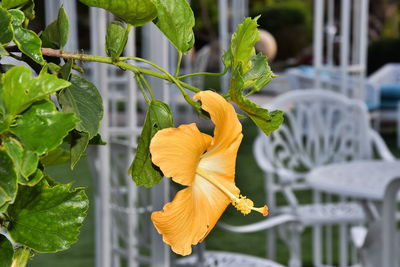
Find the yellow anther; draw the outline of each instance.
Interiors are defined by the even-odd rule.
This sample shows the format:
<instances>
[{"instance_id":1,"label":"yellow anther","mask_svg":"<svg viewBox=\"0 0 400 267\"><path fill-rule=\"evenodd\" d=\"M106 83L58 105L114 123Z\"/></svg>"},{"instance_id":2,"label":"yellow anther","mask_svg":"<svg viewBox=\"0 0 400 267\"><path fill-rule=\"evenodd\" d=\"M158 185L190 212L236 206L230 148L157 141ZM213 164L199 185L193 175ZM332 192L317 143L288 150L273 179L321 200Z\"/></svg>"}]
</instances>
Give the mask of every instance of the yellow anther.
<instances>
[{"instance_id":1,"label":"yellow anther","mask_svg":"<svg viewBox=\"0 0 400 267\"><path fill-rule=\"evenodd\" d=\"M254 205L253 201L242 195L236 196L226 188L216 179L211 175L209 175L201 169L197 169L197 174L201 176L210 182L226 194L227 197L231 199L231 202L234 207L243 214L245 215L249 214L252 210L260 213L264 216L268 216L268 208L265 204L264 206L259 208L255 208Z\"/></svg>"},{"instance_id":2,"label":"yellow anther","mask_svg":"<svg viewBox=\"0 0 400 267\"><path fill-rule=\"evenodd\" d=\"M235 199L232 200L232 205L239 211L243 214L246 215L250 213L251 211L251 209L254 205L253 201L244 196L240 195L239 196L239 197Z\"/></svg>"},{"instance_id":3,"label":"yellow anther","mask_svg":"<svg viewBox=\"0 0 400 267\"><path fill-rule=\"evenodd\" d=\"M246 197L241 195L238 196L240 197L233 198L231 201L232 205L239 211L243 214L246 215L250 213L252 209L253 210L256 211L262 214L264 215L262 216L267 216L268 214L268 207L265 205L264 207L258 208L254 208L254 202Z\"/></svg>"}]
</instances>

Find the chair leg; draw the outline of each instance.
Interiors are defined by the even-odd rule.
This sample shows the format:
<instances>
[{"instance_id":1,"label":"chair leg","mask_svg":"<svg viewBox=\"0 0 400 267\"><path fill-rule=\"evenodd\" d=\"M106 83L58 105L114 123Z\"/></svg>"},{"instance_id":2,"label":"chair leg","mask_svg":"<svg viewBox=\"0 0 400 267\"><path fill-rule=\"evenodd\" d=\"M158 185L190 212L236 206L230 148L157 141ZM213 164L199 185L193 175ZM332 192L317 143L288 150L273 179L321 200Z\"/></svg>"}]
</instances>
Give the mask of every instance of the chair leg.
<instances>
[{"instance_id":1,"label":"chair leg","mask_svg":"<svg viewBox=\"0 0 400 267\"><path fill-rule=\"evenodd\" d=\"M279 227L279 232L282 239L285 243L289 249L289 255L290 253L288 266L291 267L300 267L302 266L301 257L301 235L303 230L303 226L298 223L294 223L286 226Z\"/></svg>"},{"instance_id":2,"label":"chair leg","mask_svg":"<svg viewBox=\"0 0 400 267\"><path fill-rule=\"evenodd\" d=\"M267 232L267 258L271 260L275 260L276 256L276 241L277 243L276 233L274 229L269 229Z\"/></svg>"},{"instance_id":3,"label":"chair leg","mask_svg":"<svg viewBox=\"0 0 400 267\"><path fill-rule=\"evenodd\" d=\"M274 175L269 173L265 173L265 190L267 197L267 202L270 210L275 210L276 204L274 188L274 184L273 179L274 179ZM276 230L274 229L269 229L267 232L267 258L271 260L276 260L276 244L277 240L276 235Z\"/></svg>"},{"instance_id":4,"label":"chair leg","mask_svg":"<svg viewBox=\"0 0 400 267\"><path fill-rule=\"evenodd\" d=\"M321 259L322 253L322 241L321 235L322 237L322 231L321 226L314 226L312 230L313 232L313 237L312 235L313 242L312 247L313 245L313 263L315 267L318 267L322 265L322 257Z\"/></svg>"},{"instance_id":5,"label":"chair leg","mask_svg":"<svg viewBox=\"0 0 400 267\"><path fill-rule=\"evenodd\" d=\"M315 267L323 266L322 265L322 230L321 226L313 226L313 234L312 238L313 246L313 263ZM314 203L321 203L321 193L317 191L313 191L313 199Z\"/></svg>"},{"instance_id":6,"label":"chair leg","mask_svg":"<svg viewBox=\"0 0 400 267\"><path fill-rule=\"evenodd\" d=\"M302 266L301 257L301 235L302 229L301 231L299 224L294 224L293 227L291 235L291 241L288 245L290 248L290 254L289 267L300 267Z\"/></svg>"}]
</instances>

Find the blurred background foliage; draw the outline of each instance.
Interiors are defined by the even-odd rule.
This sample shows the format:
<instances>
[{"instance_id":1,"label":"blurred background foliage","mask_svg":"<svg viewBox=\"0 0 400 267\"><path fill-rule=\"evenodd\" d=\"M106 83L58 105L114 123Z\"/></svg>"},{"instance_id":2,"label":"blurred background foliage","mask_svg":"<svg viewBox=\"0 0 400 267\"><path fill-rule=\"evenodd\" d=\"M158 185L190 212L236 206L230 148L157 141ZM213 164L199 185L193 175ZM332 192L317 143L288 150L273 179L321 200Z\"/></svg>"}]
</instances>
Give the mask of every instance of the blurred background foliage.
<instances>
[{"instance_id":1,"label":"blurred background foliage","mask_svg":"<svg viewBox=\"0 0 400 267\"><path fill-rule=\"evenodd\" d=\"M259 20L260 28L267 30L275 37L278 47L278 53L274 64L282 67L301 64L312 64L312 43L313 21L313 0L250 0L250 16L256 16L262 14ZM372 72L384 64L390 62L400 62L400 0L375 0L370 2L369 23L369 59L368 73ZM215 0L192 0L192 4L196 18L195 36L196 34L196 51L207 44L211 44L217 47L218 29L218 7ZM341 0L334 0L339 3ZM340 13L338 9L336 14Z\"/></svg>"}]
</instances>

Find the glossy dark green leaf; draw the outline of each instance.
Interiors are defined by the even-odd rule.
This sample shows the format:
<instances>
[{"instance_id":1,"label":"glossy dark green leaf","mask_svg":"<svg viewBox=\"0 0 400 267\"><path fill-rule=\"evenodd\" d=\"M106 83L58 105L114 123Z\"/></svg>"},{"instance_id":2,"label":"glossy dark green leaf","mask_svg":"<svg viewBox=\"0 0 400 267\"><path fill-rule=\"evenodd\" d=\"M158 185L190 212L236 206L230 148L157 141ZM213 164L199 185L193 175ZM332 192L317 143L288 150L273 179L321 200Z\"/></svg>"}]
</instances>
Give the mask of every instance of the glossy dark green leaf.
<instances>
[{"instance_id":1,"label":"glossy dark green leaf","mask_svg":"<svg viewBox=\"0 0 400 267\"><path fill-rule=\"evenodd\" d=\"M0 207L0 213L5 213L6 212L9 205L9 203L7 203L1 206Z\"/></svg>"},{"instance_id":2,"label":"glossy dark green leaf","mask_svg":"<svg viewBox=\"0 0 400 267\"><path fill-rule=\"evenodd\" d=\"M26 18L30 19L28 20L33 20L35 17L35 5L34 0L28 0L27 3L26 2L22 8L23 13L24 12Z\"/></svg>"},{"instance_id":3,"label":"glossy dark green leaf","mask_svg":"<svg viewBox=\"0 0 400 267\"><path fill-rule=\"evenodd\" d=\"M46 167L56 165L62 164L66 163L70 161L70 151L59 147L49 152L45 155L40 158L40 162Z\"/></svg>"},{"instance_id":4,"label":"glossy dark green leaf","mask_svg":"<svg viewBox=\"0 0 400 267\"><path fill-rule=\"evenodd\" d=\"M88 133L75 131L77 132L72 133L71 145L70 150L70 166L72 170L78 162L81 157L85 155L85 152L87 147L89 143L89 137Z\"/></svg>"},{"instance_id":5,"label":"glossy dark green leaf","mask_svg":"<svg viewBox=\"0 0 400 267\"><path fill-rule=\"evenodd\" d=\"M106 39L106 52L108 56L112 57L113 61L114 60L120 56L127 43L128 34L126 34L126 29L121 22L115 21L108 25Z\"/></svg>"},{"instance_id":6,"label":"glossy dark green leaf","mask_svg":"<svg viewBox=\"0 0 400 267\"><path fill-rule=\"evenodd\" d=\"M28 181L28 177L36 171L38 163L38 156L34 152L24 149L22 145L15 139L10 137L5 140L3 144L6 150L13 160L15 169L17 173L21 176L21 180L25 180Z\"/></svg>"},{"instance_id":7,"label":"glossy dark green leaf","mask_svg":"<svg viewBox=\"0 0 400 267\"><path fill-rule=\"evenodd\" d=\"M73 60L71 59L70 59L59 69L58 74L59 77L65 80L69 80L71 73L73 64Z\"/></svg>"},{"instance_id":8,"label":"glossy dark green leaf","mask_svg":"<svg viewBox=\"0 0 400 267\"><path fill-rule=\"evenodd\" d=\"M18 137L26 148L40 155L54 149L62 144L64 138L70 130L74 129L79 119L75 117L75 115L70 113L58 112L52 102L46 101L42 101L31 106L21 117L17 119L15 127L10 128L10 131Z\"/></svg>"},{"instance_id":9,"label":"glossy dark green leaf","mask_svg":"<svg viewBox=\"0 0 400 267\"><path fill-rule=\"evenodd\" d=\"M151 187L159 183L163 177L162 173L158 168L158 167L152 164L149 148L151 140L156 133L158 131L165 128L173 127L173 121L172 114L168 105L158 100L153 100L149 105L143 129L138 141L138 145L135 158L129 170L129 172L136 184L139 186Z\"/></svg>"},{"instance_id":10,"label":"glossy dark green leaf","mask_svg":"<svg viewBox=\"0 0 400 267\"><path fill-rule=\"evenodd\" d=\"M3 205L14 200L17 190L17 176L12 159L4 150L0 150L0 178L1 176L0 183L0 206L4 206Z\"/></svg>"},{"instance_id":11,"label":"glossy dark green leaf","mask_svg":"<svg viewBox=\"0 0 400 267\"><path fill-rule=\"evenodd\" d=\"M28 2L30 0L3 0L2 2L2 6L7 9L18 7L22 6Z\"/></svg>"},{"instance_id":12,"label":"glossy dark green leaf","mask_svg":"<svg viewBox=\"0 0 400 267\"><path fill-rule=\"evenodd\" d=\"M0 56L5 56L9 55L9 54L5 48L0 44Z\"/></svg>"},{"instance_id":13,"label":"glossy dark green leaf","mask_svg":"<svg viewBox=\"0 0 400 267\"><path fill-rule=\"evenodd\" d=\"M80 228L86 215L88 207L88 199L82 188L71 190L70 185L59 185L51 187L43 180L42 182L33 187L23 186L19 187L18 194L14 204L10 205L8 209L8 214L10 218L9 233L11 237L15 242L29 247L38 252L54 252L68 249L72 244L76 242L79 234Z\"/></svg>"},{"instance_id":14,"label":"glossy dark green leaf","mask_svg":"<svg viewBox=\"0 0 400 267\"><path fill-rule=\"evenodd\" d=\"M57 76L48 74L44 71L36 78L32 77L30 68L22 66L17 66L6 72L4 76L3 93L3 99L8 113L14 115L18 114L25 110L28 106L37 101L48 98L49 95L69 86L70 82L60 79L58 79Z\"/></svg>"},{"instance_id":15,"label":"glossy dark green leaf","mask_svg":"<svg viewBox=\"0 0 400 267\"><path fill-rule=\"evenodd\" d=\"M63 49L66 44L68 40L69 32L69 20L67 15L63 6L59 9L59 11L57 19L57 26L59 33L59 41L60 49Z\"/></svg>"},{"instance_id":16,"label":"glossy dark green leaf","mask_svg":"<svg viewBox=\"0 0 400 267\"><path fill-rule=\"evenodd\" d=\"M89 138L94 137L98 132L103 114L102 98L96 87L84 78L73 73L70 78L71 86L62 91L59 96L59 101L64 112L74 113L81 121L77 124L76 130L89 133Z\"/></svg>"},{"instance_id":17,"label":"glossy dark green leaf","mask_svg":"<svg viewBox=\"0 0 400 267\"><path fill-rule=\"evenodd\" d=\"M244 80L244 84L242 89L252 88L252 92L257 92L261 90L265 86L270 83L274 75L268 63L268 60L266 56L259 54L252 58L252 67L243 78Z\"/></svg>"},{"instance_id":18,"label":"glossy dark green leaf","mask_svg":"<svg viewBox=\"0 0 400 267\"><path fill-rule=\"evenodd\" d=\"M14 253L14 250L12 245L8 239L3 235L0 234L0 267L10 267L12 264L13 257Z\"/></svg>"},{"instance_id":19,"label":"glossy dark green leaf","mask_svg":"<svg viewBox=\"0 0 400 267\"><path fill-rule=\"evenodd\" d=\"M42 33L40 37L42 41L42 47L57 49L61 48L60 47L60 37L59 33L57 20L55 20L48 25Z\"/></svg>"},{"instance_id":20,"label":"glossy dark green leaf","mask_svg":"<svg viewBox=\"0 0 400 267\"><path fill-rule=\"evenodd\" d=\"M283 112L279 110L273 111L271 112L268 110L260 107L256 104L243 96L241 88L243 88L243 80L237 70L232 73L233 77L230 88L229 93L232 101L249 116L252 120L265 134L270 135L271 132L279 128L279 127L283 122Z\"/></svg>"},{"instance_id":21,"label":"glossy dark green leaf","mask_svg":"<svg viewBox=\"0 0 400 267\"><path fill-rule=\"evenodd\" d=\"M13 9L8 11L11 16L12 16L11 23L12 21L12 26L15 27L22 26L23 23L25 19L25 16L23 12L19 10L15 9Z\"/></svg>"},{"instance_id":22,"label":"glossy dark green leaf","mask_svg":"<svg viewBox=\"0 0 400 267\"><path fill-rule=\"evenodd\" d=\"M151 0L95 0L79 0L84 4L105 9L109 11L126 22L132 25L136 26L140 26L145 24L153 20L157 16L157 12L155 7Z\"/></svg>"},{"instance_id":23,"label":"glossy dark green leaf","mask_svg":"<svg viewBox=\"0 0 400 267\"><path fill-rule=\"evenodd\" d=\"M10 124L6 122L1 119L0 120L0 134L1 134L8 130L10 125L8 125Z\"/></svg>"},{"instance_id":24,"label":"glossy dark green leaf","mask_svg":"<svg viewBox=\"0 0 400 267\"><path fill-rule=\"evenodd\" d=\"M157 18L155 21L155 23L160 30L165 34L179 52L185 53L193 47L194 41L194 37L193 28L195 24L194 14L190 6L186 0L153 0L154 3L157 9Z\"/></svg>"},{"instance_id":25,"label":"glossy dark green leaf","mask_svg":"<svg viewBox=\"0 0 400 267\"><path fill-rule=\"evenodd\" d=\"M231 44L228 50L224 56L224 63L226 68L232 67L232 70L236 70L240 66L242 67L240 75L244 75L252 68L252 64L251 60L255 54L255 50L254 45L260 40L257 21L259 17L253 19L247 17L243 23L244 24L239 24L236 32L232 36Z\"/></svg>"},{"instance_id":26,"label":"glossy dark green leaf","mask_svg":"<svg viewBox=\"0 0 400 267\"><path fill-rule=\"evenodd\" d=\"M10 41L11 41L13 37L13 33L11 23L11 14L4 9L0 7L0 48L2 44L3 45L8 45Z\"/></svg>"},{"instance_id":27,"label":"glossy dark green leaf","mask_svg":"<svg viewBox=\"0 0 400 267\"><path fill-rule=\"evenodd\" d=\"M105 145L107 144L104 140L103 141L101 136L102 135L98 134L96 136L89 140L89 144L94 145Z\"/></svg>"},{"instance_id":28,"label":"glossy dark green leaf","mask_svg":"<svg viewBox=\"0 0 400 267\"><path fill-rule=\"evenodd\" d=\"M45 64L45 59L44 61L42 53L41 49L42 43L40 39L35 32L26 29L22 27L14 27L14 41L20 50L22 52L36 62L42 65Z\"/></svg>"},{"instance_id":29,"label":"glossy dark green leaf","mask_svg":"<svg viewBox=\"0 0 400 267\"><path fill-rule=\"evenodd\" d=\"M26 179L19 179L18 182L20 184L30 186L34 186L40 182L44 177L44 174L40 169L36 169L36 171Z\"/></svg>"}]
</instances>

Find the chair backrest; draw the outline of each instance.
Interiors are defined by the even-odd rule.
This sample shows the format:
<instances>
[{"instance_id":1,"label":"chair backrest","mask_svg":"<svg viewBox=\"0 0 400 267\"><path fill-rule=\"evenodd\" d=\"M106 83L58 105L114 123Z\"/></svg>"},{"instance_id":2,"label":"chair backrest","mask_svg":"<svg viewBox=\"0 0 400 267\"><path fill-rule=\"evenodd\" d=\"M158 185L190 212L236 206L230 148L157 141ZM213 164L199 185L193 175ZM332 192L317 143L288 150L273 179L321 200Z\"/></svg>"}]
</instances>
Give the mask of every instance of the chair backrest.
<instances>
[{"instance_id":1,"label":"chair backrest","mask_svg":"<svg viewBox=\"0 0 400 267\"><path fill-rule=\"evenodd\" d=\"M379 85L391 83L400 83L400 64L398 63L388 63L373 73L369 76L368 81L370 83Z\"/></svg>"},{"instance_id":2,"label":"chair backrest","mask_svg":"<svg viewBox=\"0 0 400 267\"><path fill-rule=\"evenodd\" d=\"M340 162L358 159L370 158L372 153L368 132L369 128L367 108L364 103L358 100L351 100L339 94L325 90L313 89L292 91L279 96L266 108L283 110L285 114L285 123L268 137L261 133L254 148L257 161L267 171L271 171L288 178L302 177L302 173L319 166L335 162Z\"/></svg>"}]
</instances>

